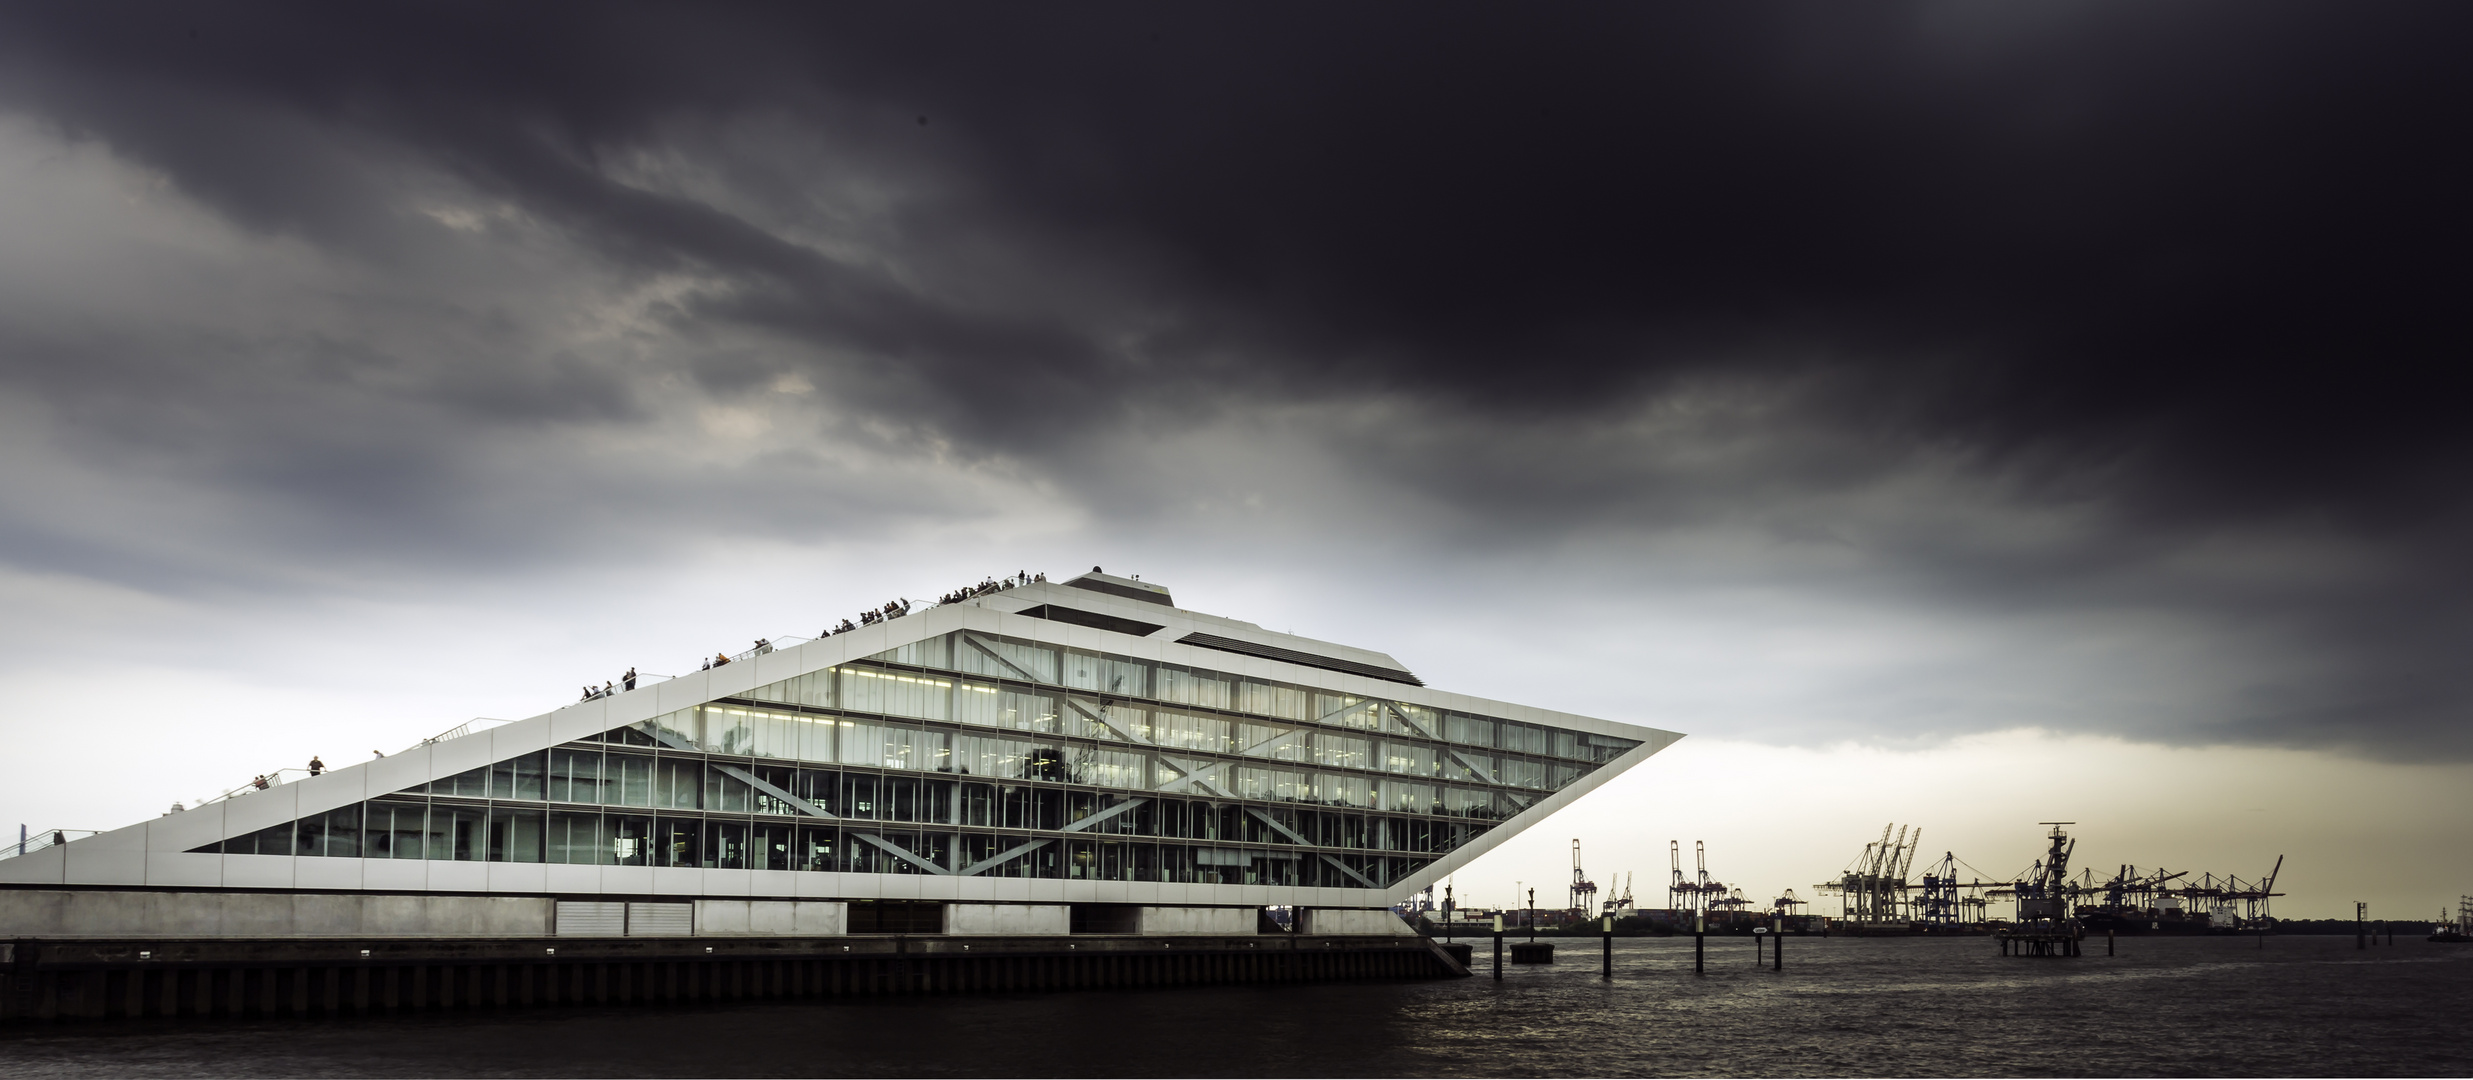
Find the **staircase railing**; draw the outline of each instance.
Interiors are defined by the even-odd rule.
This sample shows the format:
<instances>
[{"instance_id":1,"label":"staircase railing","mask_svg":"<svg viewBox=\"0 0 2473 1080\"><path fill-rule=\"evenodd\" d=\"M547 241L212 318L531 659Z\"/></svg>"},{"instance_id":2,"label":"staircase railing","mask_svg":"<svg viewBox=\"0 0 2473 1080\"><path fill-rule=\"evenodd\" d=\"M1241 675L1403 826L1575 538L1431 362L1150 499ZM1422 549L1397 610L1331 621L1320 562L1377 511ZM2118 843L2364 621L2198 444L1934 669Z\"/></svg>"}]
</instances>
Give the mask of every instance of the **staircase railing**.
<instances>
[{"instance_id":1,"label":"staircase railing","mask_svg":"<svg viewBox=\"0 0 2473 1080\"><path fill-rule=\"evenodd\" d=\"M0 848L0 859L12 858L37 851L78 838L100 834L104 830L53 828L31 830L21 824L18 839Z\"/></svg>"}]
</instances>

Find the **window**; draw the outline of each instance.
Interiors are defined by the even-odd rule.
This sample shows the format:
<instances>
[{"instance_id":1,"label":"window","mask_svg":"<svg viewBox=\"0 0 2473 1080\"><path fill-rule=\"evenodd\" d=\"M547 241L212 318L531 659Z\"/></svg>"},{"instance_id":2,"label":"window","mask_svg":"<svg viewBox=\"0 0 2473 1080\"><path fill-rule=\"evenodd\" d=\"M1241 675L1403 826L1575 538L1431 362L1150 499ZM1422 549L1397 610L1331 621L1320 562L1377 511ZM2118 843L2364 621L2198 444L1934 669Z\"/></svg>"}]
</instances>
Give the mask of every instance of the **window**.
<instances>
[{"instance_id":1,"label":"window","mask_svg":"<svg viewBox=\"0 0 2473 1080\"><path fill-rule=\"evenodd\" d=\"M1318 732L1313 737L1314 759L1317 764L1332 767L1363 769L1369 765L1369 741L1363 738L1339 734Z\"/></svg>"},{"instance_id":2,"label":"window","mask_svg":"<svg viewBox=\"0 0 2473 1080\"><path fill-rule=\"evenodd\" d=\"M356 803L324 814L324 850L318 853L329 857L362 858L362 826L363 804Z\"/></svg>"},{"instance_id":3,"label":"window","mask_svg":"<svg viewBox=\"0 0 2473 1080\"><path fill-rule=\"evenodd\" d=\"M393 798L372 800L367 804L366 831L370 858L423 859L425 824L428 808L426 802L418 799Z\"/></svg>"},{"instance_id":4,"label":"window","mask_svg":"<svg viewBox=\"0 0 2473 1080\"><path fill-rule=\"evenodd\" d=\"M702 865L709 868L728 869L749 869L747 858L750 825L744 821L716 821L707 821Z\"/></svg>"},{"instance_id":5,"label":"window","mask_svg":"<svg viewBox=\"0 0 2473 1080\"><path fill-rule=\"evenodd\" d=\"M555 864L606 865L613 861L613 849L603 842L599 813L562 811L551 811L548 816L546 840L546 861Z\"/></svg>"},{"instance_id":6,"label":"window","mask_svg":"<svg viewBox=\"0 0 2473 1080\"><path fill-rule=\"evenodd\" d=\"M654 820L651 839L651 865L671 867L695 867L701 865L699 859L701 848L701 820L696 818L663 817Z\"/></svg>"},{"instance_id":7,"label":"window","mask_svg":"<svg viewBox=\"0 0 2473 1080\"><path fill-rule=\"evenodd\" d=\"M480 799L488 797L490 767L485 766L432 781L428 787L429 794Z\"/></svg>"},{"instance_id":8,"label":"window","mask_svg":"<svg viewBox=\"0 0 2473 1080\"><path fill-rule=\"evenodd\" d=\"M655 761L651 756L611 752L605 762L606 777L603 790L605 804L649 808L653 803Z\"/></svg>"},{"instance_id":9,"label":"window","mask_svg":"<svg viewBox=\"0 0 2473 1080\"><path fill-rule=\"evenodd\" d=\"M489 797L496 799L509 799L539 801L545 799L546 752L534 752L495 763L490 768Z\"/></svg>"},{"instance_id":10,"label":"window","mask_svg":"<svg viewBox=\"0 0 2473 1080\"><path fill-rule=\"evenodd\" d=\"M602 773L603 753L597 749L577 749L560 747L551 749L547 793L548 801L590 804L603 802Z\"/></svg>"},{"instance_id":11,"label":"window","mask_svg":"<svg viewBox=\"0 0 2473 1080\"><path fill-rule=\"evenodd\" d=\"M538 863L543 861L544 812L538 809L502 807L492 807L489 814L488 862Z\"/></svg>"},{"instance_id":12,"label":"window","mask_svg":"<svg viewBox=\"0 0 2473 1080\"><path fill-rule=\"evenodd\" d=\"M700 807L702 799L704 764L700 761L665 757L656 760L652 805L661 808L692 809Z\"/></svg>"},{"instance_id":13,"label":"window","mask_svg":"<svg viewBox=\"0 0 2473 1080\"><path fill-rule=\"evenodd\" d=\"M734 773L737 767L715 764L706 766L704 808L722 812L745 813L750 811L752 787Z\"/></svg>"},{"instance_id":14,"label":"window","mask_svg":"<svg viewBox=\"0 0 2473 1080\"><path fill-rule=\"evenodd\" d=\"M438 804L430 808L426 841L427 857L432 860L451 861L483 861L488 851L486 814L482 807Z\"/></svg>"},{"instance_id":15,"label":"window","mask_svg":"<svg viewBox=\"0 0 2473 1080\"><path fill-rule=\"evenodd\" d=\"M1447 741L1463 745L1490 748L1495 747L1495 726L1491 720L1455 714L1446 715L1444 727L1444 736Z\"/></svg>"}]
</instances>

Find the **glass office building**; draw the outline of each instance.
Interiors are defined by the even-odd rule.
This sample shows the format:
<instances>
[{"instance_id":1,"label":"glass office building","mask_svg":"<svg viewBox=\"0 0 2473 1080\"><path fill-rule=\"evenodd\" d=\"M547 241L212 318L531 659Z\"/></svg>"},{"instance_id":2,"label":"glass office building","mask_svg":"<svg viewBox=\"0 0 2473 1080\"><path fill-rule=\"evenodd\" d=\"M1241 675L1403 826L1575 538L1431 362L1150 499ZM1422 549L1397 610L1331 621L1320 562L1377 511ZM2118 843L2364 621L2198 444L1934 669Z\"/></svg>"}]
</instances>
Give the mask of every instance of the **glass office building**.
<instances>
[{"instance_id":1,"label":"glass office building","mask_svg":"<svg viewBox=\"0 0 2473 1080\"><path fill-rule=\"evenodd\" d=\"M176 852L245 868L291 859L295 884L350 862L359 886L596 895L756 896L1383 907L1414 892L1679 737L1671 733L1457 695L1430 687L1388 656L1180 609L1158 586L1097 574L992 591L534 718L293 784L293 812L257 822L227 807L223 827Z\"/></svg>"}]
</instances>

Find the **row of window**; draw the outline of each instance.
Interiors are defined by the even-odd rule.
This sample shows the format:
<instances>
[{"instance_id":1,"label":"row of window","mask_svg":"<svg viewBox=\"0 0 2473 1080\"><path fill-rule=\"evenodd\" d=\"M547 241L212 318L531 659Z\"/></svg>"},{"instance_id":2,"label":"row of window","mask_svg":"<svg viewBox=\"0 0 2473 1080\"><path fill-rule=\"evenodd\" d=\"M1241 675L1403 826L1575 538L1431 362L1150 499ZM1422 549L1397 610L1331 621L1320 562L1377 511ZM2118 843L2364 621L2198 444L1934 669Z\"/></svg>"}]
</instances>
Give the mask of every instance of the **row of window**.
<instances>
[{"instance_id":1,"label":"row of window","mask_svg":"<svg viewBox=\"0 0 2473 1080\"><path fill-rule=\"evenodd\" d=\"M964 873L988 876L1172 882L1314 885L1362 887L1389 885L1465 839L1425 821L1376 819L1370 836L1398 852L1214 846L1118 835L1027 836L886 826L852 827L687 815L620 814L382 799L300 819L199 849L231 854L488 862L828 871L855 873ZM1246 830L1230 822L1229 844L1258 842L1277 830Z\"/></svg>"},{"instance_id":2,"label":"row of window","mask_svg":"<svg viewBox=\"0 0 2473 1080\"><path fill-rule=\"evenodd\" d=\"M1073 739L1028 739L888 721L876 717L816 714L730 705L702 705L649 720L604 737L618 742L751 757L1019 779L1040 779L1133 790L1154 790L1207 771L1202 782L1232 791L1239 785L1259 786L1261 794L1241 796L1369 804L1380 778L1500 785L1530 790L1556 790L1584 775L1584 767L1558 762L1438 747L1397 738L1371 739L1344 733L1268 725L1233 724L1241 739L1205 747L1188 746L1153 729L1134 733L1150 746L1128 746L1122 733L1094 720L1042 725ZM1179 761L1180 751L1196 749L1264 762ZM1370 776L1328 772L1308 781L1296 766L1375 773Z\"/></svg>"},{"instance_id":3,"label":"row of window","mask_svg":"<svg viewBox=\"0 0 2473 1080\"><path fill-rule=\"evenodd\" d=\"M1143 725L1152 714L1165 714L1156 744L1183 737L1191 748L1237 753L1242 738L1224 718L1180 714L1148 704L1176 705L1364 731L1427 738L1460 746L1603 764L1638 744L1634 741L1404 703L1354 697L1174 665L1085 653L965 631L906 645L857 662L768 685L750 693L759 700L988 726L1014 726L1040 722L1071 724L1086 720L1048 694L940 676L942 672L1082 691L1123 711L1121 727Z\"/></svg>"},{"instance_id":4,"label":"row of window","mask_svg":"<svg viewBox=\"0 0 2473 1080\"><path fill-rule=\"evenodd\" d=\"M701 817L729 813L776 814L806 824L871 828L877 823L1051 832L1069 830L1083 834L1438 853L1455 849L1491 828L1493 823L1365 813L1335 809L1256 805L1165 797L1118 798L1100 793L1046 787L978 785L952 782L860 777L844 787L849 813L832 822L809 815L781 814L778 806L740 804L711 807L706 814L679 814L663 807L661 817ZM417 795L391 796L361 804L403 819L425 803L441 814L489 810L540 814L544 808L448 797L425 801ZM317 817L340 831L355 831L351 816L362 811L348 808ZM590 815L591 810L554 808L555 814ZM620 812L611 818L649 816Z\"/></svg>"},{"instance_id":5,"label":"row of window","mask_svg":"<svg viewBox=\"0 0 2473 1080\"><path fill-rule=\"evenodd\" d=\"M431 795L674 809L702 809L786 816L824 816L1005 826L1003 806L1034 799L1041 789L1060 800L1066 793L1031 785L795 766L757 761L729 762L661 751L629 752L580 743L524 755L433 781L424 788ZM1206 767L1198 777L1174 770L1158 787L1185 780L1192 794L1211 794L1214 787L1234 798L1458 818L1500 820L1524 807L1511 793L1406 780L1224 764ZM1036 747L1025 745L1013 770L1017 779L1090 784L1080 746ZM1099 793L1079 791L1073 797L1095 800ZM910 817L913 804L932 816Z\"/></svg>"}]
</instances>

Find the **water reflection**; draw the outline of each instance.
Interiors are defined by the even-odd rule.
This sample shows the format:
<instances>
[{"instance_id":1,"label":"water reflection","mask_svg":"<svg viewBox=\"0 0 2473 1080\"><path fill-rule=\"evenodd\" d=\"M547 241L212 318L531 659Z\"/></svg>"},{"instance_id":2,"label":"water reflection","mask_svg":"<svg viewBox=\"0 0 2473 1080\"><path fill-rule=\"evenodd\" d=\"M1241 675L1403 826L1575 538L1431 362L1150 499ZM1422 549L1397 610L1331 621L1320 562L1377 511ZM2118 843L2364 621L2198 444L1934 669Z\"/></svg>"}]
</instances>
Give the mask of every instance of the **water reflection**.
<instances>
[{"instance_id":1,"label":"water reflection","mask_svg":"<svg viewBox=\"0 0 2473 1080\"><path fill-rule=\"evenodd\" d=\"M1708 976L1691 977L1689 939L1619 940L1615 980L1598 979L1596 942L1569 942L1563 964L1466 981L1189 988L1154 991L442 1015L230 1024L171 1021L23 1030L0 1036L0 1073L57 1075L520 1075L828 1076L1889 1075L2466 1075L2473 1059L2445 1018L2473 996L2473 950L2411 942L2365 952L2332 938L2165 939L2124 942L2119 958L2005 959L1984 939L1794 939L1783 974L1755 968L1749 939L1712 940Z\"/></svg>"}]
</instances>

